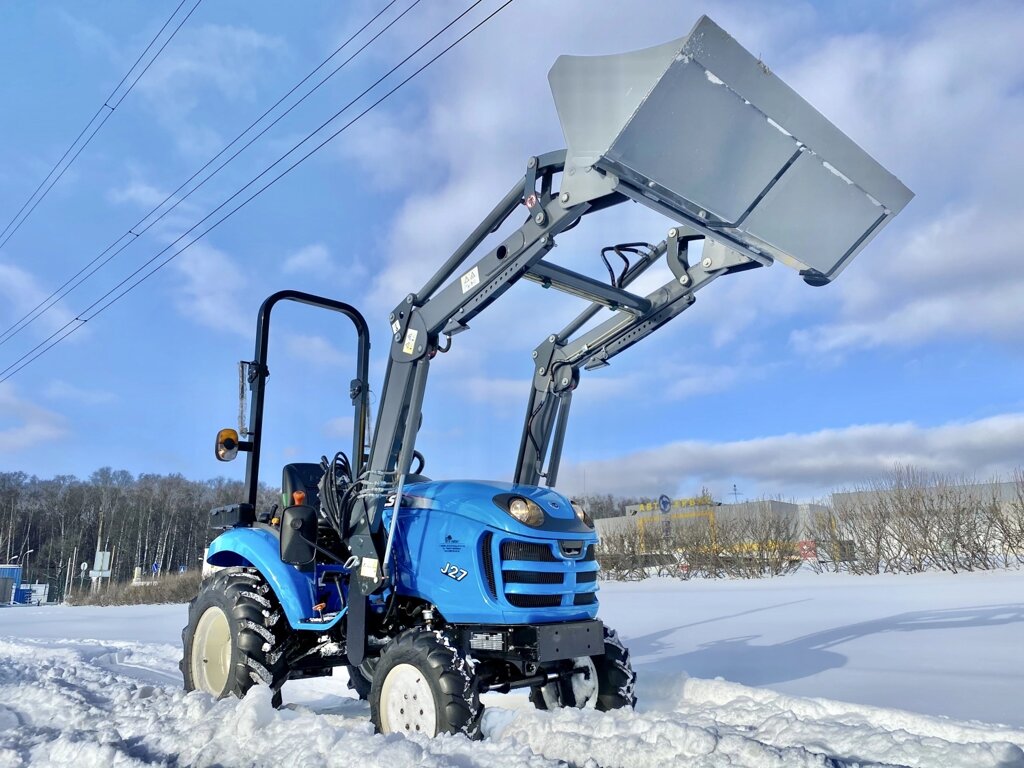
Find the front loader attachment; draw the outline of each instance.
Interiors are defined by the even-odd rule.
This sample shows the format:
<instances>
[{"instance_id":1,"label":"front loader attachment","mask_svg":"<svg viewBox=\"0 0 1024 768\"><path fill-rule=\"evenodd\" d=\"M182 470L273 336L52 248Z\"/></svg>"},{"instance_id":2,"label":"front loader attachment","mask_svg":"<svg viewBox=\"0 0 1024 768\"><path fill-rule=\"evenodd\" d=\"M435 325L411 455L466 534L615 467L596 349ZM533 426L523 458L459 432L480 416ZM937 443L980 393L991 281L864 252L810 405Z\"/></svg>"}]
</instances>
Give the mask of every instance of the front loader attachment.
<instances>
[{"instance_id":1,"label":"front loader attachment","mask_svg":"<svg viewBox=\"0 0 1024 768\"><path fill-rule=\"evenodd\" d=\"M812 285L831 281L913 196L910 190L777 77L711 20L702 16L688 36L663 45L624 54L593 57L560 56L548 75L567 146L562 205L569 206L616 191L647 205L760 262L776 259L800 271Z\"/></svg>"}]
</instances>

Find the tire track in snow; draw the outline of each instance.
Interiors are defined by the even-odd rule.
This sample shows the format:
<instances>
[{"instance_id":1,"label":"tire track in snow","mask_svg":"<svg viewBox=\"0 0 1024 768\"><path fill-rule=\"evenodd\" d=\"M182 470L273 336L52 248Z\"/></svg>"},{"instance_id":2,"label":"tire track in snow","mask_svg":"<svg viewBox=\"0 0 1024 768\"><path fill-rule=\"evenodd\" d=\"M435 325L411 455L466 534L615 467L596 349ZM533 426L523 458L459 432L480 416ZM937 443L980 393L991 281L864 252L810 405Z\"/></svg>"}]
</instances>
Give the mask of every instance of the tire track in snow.
<instances>
[{"instance_id":1,"label":"tire track in snow","mask_svg":"<svg viewBox=\"0 0 1024 768\"><path fill-rule=\"evenodd\" d=\"M179 651L171 645L90 641L0 640L0 768L21 768L26 765L95 768L102 766L355 766L451 766L478 768L574 766L590 768L646 768L675 765L702 768L826 768L910 766L914 768L1024 768L1024 731L828 701L797 698L720 681L685 679L658 682L665 696L649 711L601 713L577 710L549 712L489 708L485 713L485 740L476 742L453 736L433 738L375 735L362 706L341 697L329 704L273 709L268 689L256 688L243 700L216 701L204 694L182 692L175 668Z\"/></svg>"},{"instance_id":2,"label":"tire track in snow","mask_svg":"<svg viewBox=\"0 0 1024 768\"><path fill-rule=\"evenodd\" d=\"M88 768L162 766L173 768L188 766L296 766L377 766L444 768L455 765L465 768L547 768L561 764L533 754L527 747L501 742L472 742L464 737L447 736L435 739L377 736L364 715L357 718L317 713L307 708L274 710L269 688L255 687L245 699L216 701L204 693L186 693L177 686L154 685L105 668L101 664L146 653L138 644L0 641L0 768L31 766Z\"/></svg>"}]
</instances>

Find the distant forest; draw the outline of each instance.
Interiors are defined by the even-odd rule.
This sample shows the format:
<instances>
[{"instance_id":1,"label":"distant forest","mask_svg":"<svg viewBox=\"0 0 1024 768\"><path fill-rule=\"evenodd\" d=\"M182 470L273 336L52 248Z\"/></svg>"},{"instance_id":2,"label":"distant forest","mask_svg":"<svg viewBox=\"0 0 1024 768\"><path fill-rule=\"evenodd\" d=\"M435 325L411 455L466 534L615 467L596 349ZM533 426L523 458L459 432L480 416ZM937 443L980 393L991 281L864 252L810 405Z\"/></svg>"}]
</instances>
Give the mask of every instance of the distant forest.
<instances>
[{"instance_id":1,"label":"distant forest","mask_svg":"<svg viewBox=\"0 0 1024 768\"><path fill-rule=\"evenodd\" d=\"M222 478L197 482L178 475L143 474L135 476L126 471L102 467L85 480L66 474L45 480L22 472L0 472L0 563L19 563L24 566L23 581L50 583L50 599L62 599L69 580L76 590L82 583L81 563L91 568L97 549L112 552L112 579L117 582L131 579L137 566L145 573L199 569L203 552L211 538L207 515L214 507L242 501L243 483ZM625 506L650 499L607 496L592 496L584 500L593 518L623 515ZM262 486L260 508L270 508L280 489Z\"/></svg>"},{"instance_id":2,"label":"distant forest","mask_svg":"<svg viewBox=\"0 0 1024 768\"><path fill-rule=\"evenodd\" d=\"M112 579L131 580L136 566L151 574L155 566L160 573L197 569L209 539L208 514L211 508L242 501L242 483L225 479L194 481L179 475L142 474L135 477L127 471L102 468L85 480L66 474L45 480L22 472L0 472L0 562L22 564L24 582L49 582L51 599L62 599L69 574L76 590L80 584L82 562L92 568L96 549L112 552ZM276 495L276 490L265 488L260 494L270 504Z\"/></svg>"}]
</instances>

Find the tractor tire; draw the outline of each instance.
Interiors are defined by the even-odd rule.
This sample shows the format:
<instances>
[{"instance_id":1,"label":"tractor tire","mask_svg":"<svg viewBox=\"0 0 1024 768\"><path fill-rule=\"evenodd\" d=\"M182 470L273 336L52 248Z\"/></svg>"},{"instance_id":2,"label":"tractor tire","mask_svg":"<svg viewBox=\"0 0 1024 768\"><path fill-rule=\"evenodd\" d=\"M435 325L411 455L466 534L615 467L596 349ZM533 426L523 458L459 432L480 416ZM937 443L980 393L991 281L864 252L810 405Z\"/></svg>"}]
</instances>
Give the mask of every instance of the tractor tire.
<instances>
[{"instance_id":1,"label":"tractor tire","mask_svg":"<svg viewBox=\"0 0 1024 768\"><path fill-rule=\"evenodd\" d=\"M375 667L376 669L377 659L368 659L358 666L347 665L348 678L348 689L355 691L360 700L368 700L370 695Z\"/></svg>"},{"instance_id":2,"label":"tractor tire","mask_svg":"<svg viewBox=\"0 0 1024 768\"><path fill-rule=\"evenodd\" d=\"M589 661L596 678L596 690L582 701L577 697L576 706L580 708L593 708L599 711L606 711L635 706L637 699L635 693L636 675L631 666L629 652L618 638L617 632L605 626L604 631L605 655L577 659L578 664ZM545 710L564 707L558 684L531 687L530 700L538 710ZM573 686L578 692L584 688L581 681L573 680Z\"/></svg>"},{"instance_id":3,"label":"tractor tire","mask_svg":"<svg viewBox=\"0 0 1024 768\"><path fill-rule=\"evenodd\" d=\"M377 663L370 695L371 719L378 733L421 733L429 737L442 733L463 733L472 738L478 737L482 708L479 702L476 677L469 664L443 633L420 627L403 631L384 648Z\"/></svg>"},{"instance_id":4,"label":"tractor tire","mask_svg":"<svg viewBox=\"0 0 1024 768\"><path fill-rule=\"evenodd\" d=\"M182 630L183 656L180 666L186 691L200 690L219 698L230 696L242 697L253 685L267 685L273 690L273 706L280 707L282 699L280 690L287 678L288 672L283 646L288 630L275 595L260 573L253 568L226 568L203 582L195 599L190 602L188 625Z\"/></svg>"}]
</instances>

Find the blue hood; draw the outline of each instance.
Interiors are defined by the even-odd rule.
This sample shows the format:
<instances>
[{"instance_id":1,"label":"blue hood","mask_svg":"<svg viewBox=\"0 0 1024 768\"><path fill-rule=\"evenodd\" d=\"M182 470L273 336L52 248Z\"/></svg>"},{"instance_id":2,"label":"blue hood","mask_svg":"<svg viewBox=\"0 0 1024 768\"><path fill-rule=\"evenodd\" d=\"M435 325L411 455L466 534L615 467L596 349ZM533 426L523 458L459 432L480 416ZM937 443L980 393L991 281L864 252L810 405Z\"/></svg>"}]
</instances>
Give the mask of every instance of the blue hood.
<instances>
[{"instance_id":1,"label":"blue hood","mask_svg":"<svg viewBox=\"0 0 1024 768\"><path fill-rule=\"evenodd\" d=\"M413 483L406 485L403 492L403 508L418 509L442 509L448 513L464 516L501 530L520 535L557 534L582 535L593 534L594 530L580 522L566 497L551 489L499 481L454 480ZM534 501L545 513L546 521L541 527L531 527L519 522L493 500L500 495L518 495Z\"/></svg>"}]
</instances>

